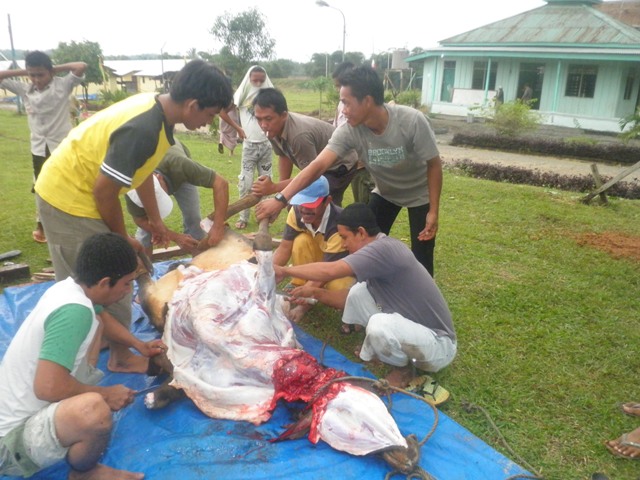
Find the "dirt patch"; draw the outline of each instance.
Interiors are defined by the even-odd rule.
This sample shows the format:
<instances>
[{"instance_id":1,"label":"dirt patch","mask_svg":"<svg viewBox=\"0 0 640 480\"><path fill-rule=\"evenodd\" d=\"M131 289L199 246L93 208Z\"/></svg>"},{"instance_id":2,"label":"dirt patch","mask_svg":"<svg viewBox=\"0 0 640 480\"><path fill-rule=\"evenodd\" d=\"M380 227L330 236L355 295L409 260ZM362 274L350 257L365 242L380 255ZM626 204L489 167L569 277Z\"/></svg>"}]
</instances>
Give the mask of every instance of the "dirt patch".
<instances>
[{"instance_id":1,"label":"dirt patch","mask_svg":"<svg viewBox=\"0 0 640 480\"><path fill-rule=\"evenodd\" d=\"M605 252L618 259L629 259L640 262L640 236L631 236L626 234L615 232L605 232L601 233L588 233L580 235L577 239L578 245L591 247Z\"/></svg>"}]
</instances>

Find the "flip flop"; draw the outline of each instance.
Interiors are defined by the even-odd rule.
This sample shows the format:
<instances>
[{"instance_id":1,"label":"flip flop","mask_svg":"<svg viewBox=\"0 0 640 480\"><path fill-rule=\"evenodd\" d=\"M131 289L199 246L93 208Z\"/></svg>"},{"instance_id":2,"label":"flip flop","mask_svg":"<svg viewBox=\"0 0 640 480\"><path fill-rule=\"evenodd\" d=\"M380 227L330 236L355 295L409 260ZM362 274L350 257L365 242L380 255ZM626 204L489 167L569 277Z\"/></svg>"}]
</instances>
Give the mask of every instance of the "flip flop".
<instances>
[{"instance_id":1,"label":"flip flop","mask_svg":"<svg viewBox=\"0 0 640 480\"><path fill-rule=\"evenodd\" d=\"M450 392L443 387L434 379L428 375L424 375L414 378L407 387L407 390L421 396L429 403L435 406L441 405L448 400L450 396Z\"/></svg>"},{"instance_id":2,"label":"flip flop","mask_svg":"<svg viewBox=\"0 0 640 480\"><path fill-rule=\"evenodd\" d=\"M627 402L619 405L621 411L626 415L634 417L640 417L640 403L634 402ZM630 412L625 410L625 407L629 409L632 409L637 410L638 413L636 413Z\"/></svg>"},{"instance_id":3,"label":"flip flop","mask_svg":"<svg viewBox=\"0 0 640 480\"><path fill-rule=\"evenodd\" d=\"M35 242L40 243L47 243L46 237L40 232L37 230L32 232L32 237Z\"/></svg>"},{"instance_id":4,"label":"flip flop","mask_svg":"<svg viewBox=\"0 0 640 480\"><path fill-rule=\"evenodd\" d=\"M617 448L609 443L613 441L605 441L605 447L615 456L631 460L640 460L640 443L635 442L627 440L628 436L628 433L624 433L617 441L619 446L626 447L630 447L634 448L638 450L638 454L634 456L624 454L616 449Z\"/></svg>"}]
</instances>

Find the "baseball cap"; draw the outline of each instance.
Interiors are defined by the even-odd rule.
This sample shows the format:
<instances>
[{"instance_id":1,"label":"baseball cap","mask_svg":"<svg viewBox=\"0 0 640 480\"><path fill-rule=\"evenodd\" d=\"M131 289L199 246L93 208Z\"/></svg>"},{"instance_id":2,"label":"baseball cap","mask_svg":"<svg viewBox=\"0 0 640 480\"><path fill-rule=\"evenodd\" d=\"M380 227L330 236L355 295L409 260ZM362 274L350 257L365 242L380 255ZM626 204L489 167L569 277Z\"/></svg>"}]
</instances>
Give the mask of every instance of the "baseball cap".
<instances>
[{"instance_id":1,"label":"baseball cap","mask_svg":"<svg viewBox=\"0 0 640 480\"><path fill-rule=\"evenodd\" d=\"M299 205L308 208L317 208L321 203L329 194L329 185L327 180L324 176L320 176L319 178L291 198L289 202L292 205Z\"/></svg>"},{"instance_id":2,"label":"baseball cap","mask_svg":"<svg viewBox=\"0 0 640 480\"><path fill-rule=\"evenodd\" d=\"M173 202L169 195L164 190L160 184L159 181L155 175L153 175L154 189L160 215L162 219L166 218L171 213L173 206ZM133 202L137 206L144 209L143 205L136 190L134 189L126 193L127 195Z\"/></svg>"}]
</instances>

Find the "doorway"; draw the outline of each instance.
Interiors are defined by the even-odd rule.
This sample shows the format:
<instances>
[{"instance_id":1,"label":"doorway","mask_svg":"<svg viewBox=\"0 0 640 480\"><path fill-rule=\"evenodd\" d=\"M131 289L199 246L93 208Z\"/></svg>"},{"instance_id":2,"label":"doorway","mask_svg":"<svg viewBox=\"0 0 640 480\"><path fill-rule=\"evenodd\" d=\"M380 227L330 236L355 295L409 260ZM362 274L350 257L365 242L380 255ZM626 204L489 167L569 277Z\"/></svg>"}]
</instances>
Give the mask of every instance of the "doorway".
<instances>
[{"instance_id":1,"label":"doorway","mask_svg":"<svg viewBox=\"0 0 640 480\"><path fill-rule=\"evenodd\" d=\"M521 98L526 83L532 88L532 99L531 108L537 110L539 109L542 91L545 67L545 64L535 63L521 63L518 81L518 88L516 98Z\"/></svg>"}]
</instances>

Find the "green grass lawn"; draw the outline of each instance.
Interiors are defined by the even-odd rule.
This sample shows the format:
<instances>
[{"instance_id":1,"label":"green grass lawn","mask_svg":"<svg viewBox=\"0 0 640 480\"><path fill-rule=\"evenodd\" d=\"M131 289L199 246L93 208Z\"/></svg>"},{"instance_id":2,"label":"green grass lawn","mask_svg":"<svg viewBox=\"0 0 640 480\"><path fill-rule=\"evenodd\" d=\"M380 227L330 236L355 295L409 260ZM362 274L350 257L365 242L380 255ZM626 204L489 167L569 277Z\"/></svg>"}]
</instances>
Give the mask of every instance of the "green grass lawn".
<instances>
[{"instance_id":1,"label":"green grass lawn","mask_svg":"<svg viewBox=\"0 0 640 480\"><path fill-rule=\"evenodd\" d=\"M639 479L639 464L612 457L601 443L640 425L640 420L624 416L617 410L617 402L640 399L637 374L640 364L637 348L640 342L639 261L615 257L577 242L579 234L613 232L640 237L640 202L611 199L609 207L582 205L577 194L473 179L445 172L436 258L436 280L449 303L458 335L458 356L451 366L436 376L453 395L442 410L479 437L518 463L523 459L548 480L588 479L596 471L604 472L612 479ZM0 252L16 249L24 251L15 261L29 263L33 272L47 266L47 247L30 240L34 222L34 201L30 189L32 172L26 118L0 109ZM183 134L179 135L196 159L216 170L230 181L232 200L237 198L236 178L239 171L240 148L234 157L217 154L217 138ZM339 313L317 306L301 326L349 356L361 339L359 334L343 336L338 333ZM482 413L466 408L469 403L485 408L516 454L509 453ZM312 105L319 93L299 89L289 95L292 105ZM408 224L403 212L391 234L408 242ZM210 191L201 189L203 211L211 207ZM176 208L167 223L177 230L181 216ZM281 235L283 215L271 229L275 236ZM429 442L422 448L422 455L429 455ZM344 203L352 201L349 191ZM257 228L253 219L249 229ZM414 432L420 437L427 432Z\"/></svg>"}]
</instances>

